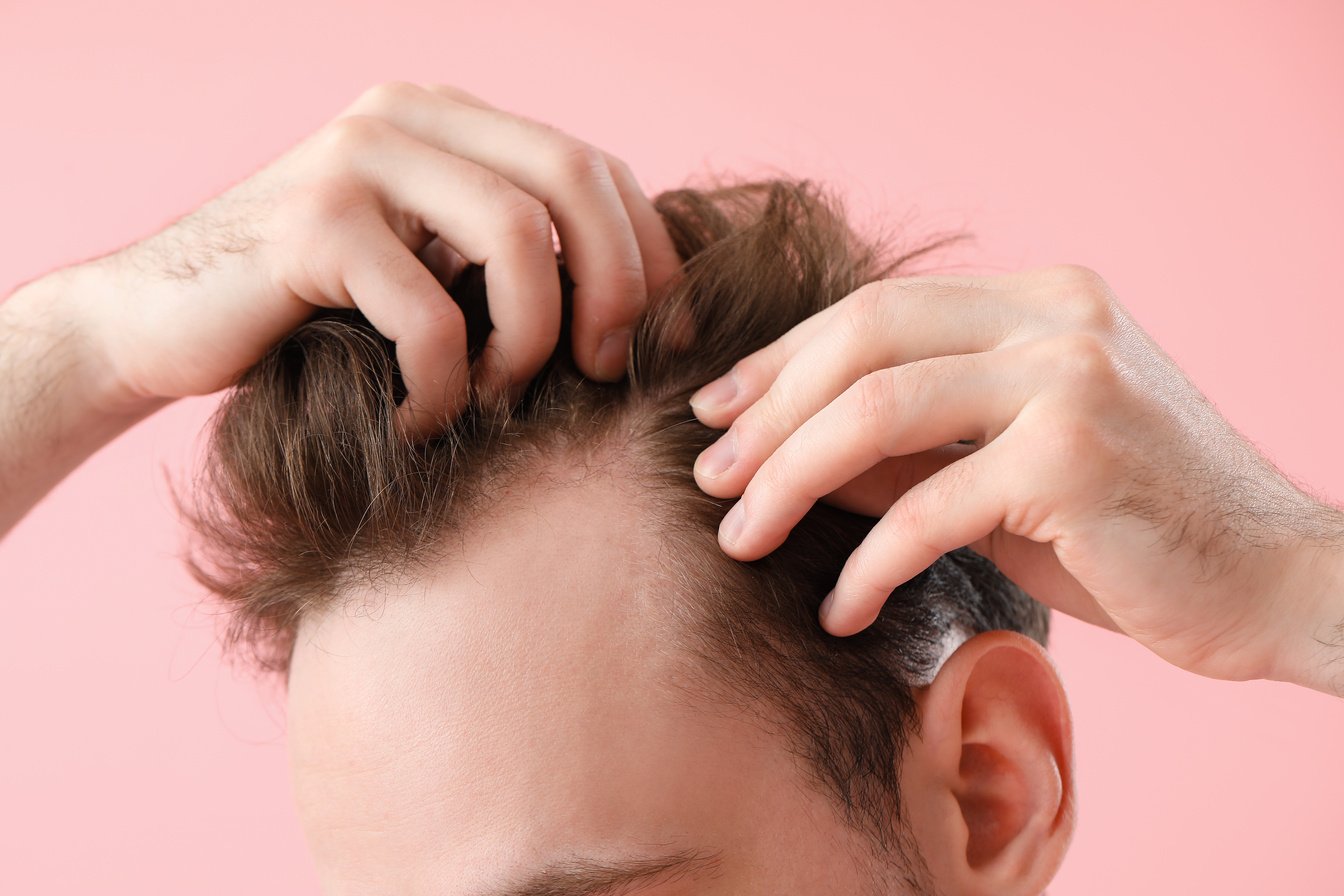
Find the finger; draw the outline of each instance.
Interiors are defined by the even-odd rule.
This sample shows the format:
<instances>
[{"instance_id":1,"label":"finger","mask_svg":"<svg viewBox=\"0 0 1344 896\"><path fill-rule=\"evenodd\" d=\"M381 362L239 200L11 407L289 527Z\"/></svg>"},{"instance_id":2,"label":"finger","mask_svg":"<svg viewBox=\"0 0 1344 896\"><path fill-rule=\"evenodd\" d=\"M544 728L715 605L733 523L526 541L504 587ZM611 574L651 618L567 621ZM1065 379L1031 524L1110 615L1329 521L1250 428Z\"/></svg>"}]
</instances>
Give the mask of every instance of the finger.
<instances>
[{"instance_id":1,"label":"finger","mask_svg":"<svg viewBox=\"0 0 1344 896\"><path fill-rule=\"evenodd\" d=\"M1033 482L1032 455L1023 450L1027 436L1010 431L987 447L954 462L907 491L876 524L844 565L835 587L818 612L825 630L836 635L851 635L871 625L893 590L929 567L942 555L966 545L991 561L1007 577L1038 601L1083 621L1115 631L1121 631L1086 588L1061 565L1052 543L1034 541L1005 529L1010 509L1051 498L1048 494L1028 494L1023 483Z\"/></svg>"},{"instance_id":2,"label":"finger","mask_svg":"<svg viewBox=\"0 0 1344 896\"><path fill-rule=\"evenodd\" d=\"M893 285L893 280L870 285L846 298L811 340L807 340L785 364L764 394L741 412L724 436L697 459L695 474L701 489L718 498L741 494L748 481L789 435L869 372L893 368L918 360L980 352L996 347L1019 323L1022 315L1015 306L977 288L929 286L923 285Z\"/></svg>"},{"instance_id":3,"label":"finger","mask_svg":"<svg viewBox=\"0 0 1344 896\"><path fill-rule=\"evenodd\" d=\"M603 153L635 232L643 262L648 295L652 296L667 283L680 268L682 263L661 216L648 196L639 185L628 165L609 153ZM430 85L427 89L461 103L483 109L497 109L492 104L460 88L446 85Z\"/></svg>"},{"instance_id":4,"label":"finger","mask_svg":"<svg viewBox=\"0 0 1344 896\"><path fill-rule=\"evenodd\" d=\"M789 359L818 334L834 316L841 306L838 302L798 323L775 341L740 360L724 375L704 386L691 396L690 405L697 418L706 425L715 428L726 429L744 408L767 391Z\"/></svg>"},{"instance_id":5,"label":"finger","mask_svg":"<svg viewBox=\"0 0 1344 896\"><path fill-rule=\"evenodd\" d=\"M551 242L551 223L544 207L536 199L494 173L474 163L436 149L375 118L355 117L343 121L355 170L364 176L400 213L390 216L394 230L405 243L422 247L432 233L446 242L467 261L484 266L492 329L472 377L483 390L507 382L523 386L540 370L554 350L560 331L560 289L558 269Z\"/></svg>"},{"instance_id":6,"label":"finger","mask_svg":"<svg viewBox=\"0 0 1344 896\"><path fill-rule=\"evenodd\" d=\"M635 233L642 259L648 296L653 297L679 271L682 263L661 216L625 162L608 153L604 153L610 171Z\"/></svg>"},{"instance_id":7,"label":"finger","mask_svg":"<svg viewBox=\"0 0 1344 896\"><path fill-rule=\"evenodd\" d=\"M832 635L850 635L869 627L894 589L930 566L941 555L986 536L1001 524L1010 505L1009 485L1022 475L1022 456L1004 442L995 442L943 469L907 492L877 523L846 562L832 592L824 599L818 613L823 626Z\"/></svg>"},{"instance_id":8,"label":"finger","mask_svg":"<svg viewBox=\"0 0 1344 896\"><path fill-rule=\"evenodd\" d=\"M398 411L397 423L412 439L424 439L442 430L466 403L468 379L466 328L461 310L426 267L382 220L372 217L368 226L357 229L358 246L341 254L345 260L341 281L356 306L382 335L396 343L396 357L407 393Z\"/></svg>"},{"instance_id":9,"label":"finger","mask_svg":"<svg viewBox=\"0 0 1344 896\"><path fill-rule=\"evenodd\" d=\"M1082 621L1118 632L1124 631L1100 606L1090 592L1063 566L1053 542L1038 542L1011 532L1000 526L981 539L968 543L967 547L987 558L1005 575L1034 598L1056 610L1066 613Z\"/></svg>"},{"instance_id":10,"label":"finger","mask_svg":"<svg viewBox=\"0 0 1344 896\"><path fill-rule=\"evenodd\" d=\"M990 290L1000 285L995 278L974 278L943 276L926 276L882 281L868 285L797 324L777 340L740 360L728 373L699 390L690 400L695 414L706 425L724 429L747 408L767 393L789 361L837 315L853 313L855 304L871 301L879 305L886 303L877 293L898 293L923 289L933 297L974 289ZM902 301L897 295L892 297L892 303Z\"/></svg>"},{"instance_id":11,"label":"finger","mask_svg":"<svg viewBox=\"0 0 1344 896\"><path fill-rule=\"evenodd\" d=\"M459 87L449 85L433 84L425 88L430 91L461 103L483 109L497 109L498 107L479 97Z\"/></svg>"},{"instance_id":12,"label":"finger","mask_svg":"<svg viewBox=\"0 0 1344 896\"><path fill-rule=\"evenodd\" d=\"M436 237L415 253L421 261L435 276L444 287L448 288L456 277L461 274L469 264L465 259L440 238Z\"/></svg>"},{"instance_id":13,"label":"finger","mask_svg":"<svg viewBox=\"0 0 1344 896\"><path fill-rule=\"evenodd\" d=\"M631 220L604 154L557 129L494 109L460 102L443 94L408 84L389 84L368 93L353 107L357 114L375 115L431 146L489 168L544 204L556 226L567 268L574 281L573 349L577 365L590 377L603 380L618 380L626 370L631 325L646 303L647 295L641 250Z\"/></svg>"},{"instance_id":14,"label":"finger","mask_svg":"<svg viewBox=\"0 0 1344 896\"><path fill-rule=\"evenodd\" d=\"M817 499L840 489L886 458L901 457L968 439L987 445L1014 421L1030 398L1038 393L1050 365L1042 363L1042 342L1003 350L925 359L868 374L799 427L763 464L720 529L724 551L741 560L757 559L778 547Z\"/></svg>"},{"instance_id":15,"label":"finger","mask_svg":"<svg viewBox=\"0 0 1344 896\"><path fill-rule=\"evenodd\" d=\"M951 444L905 456L884 459L820 499L825 503L853 513L879 518L910 488L952 463L977 450L975 445Z\"/></svg>"}]
</instances>

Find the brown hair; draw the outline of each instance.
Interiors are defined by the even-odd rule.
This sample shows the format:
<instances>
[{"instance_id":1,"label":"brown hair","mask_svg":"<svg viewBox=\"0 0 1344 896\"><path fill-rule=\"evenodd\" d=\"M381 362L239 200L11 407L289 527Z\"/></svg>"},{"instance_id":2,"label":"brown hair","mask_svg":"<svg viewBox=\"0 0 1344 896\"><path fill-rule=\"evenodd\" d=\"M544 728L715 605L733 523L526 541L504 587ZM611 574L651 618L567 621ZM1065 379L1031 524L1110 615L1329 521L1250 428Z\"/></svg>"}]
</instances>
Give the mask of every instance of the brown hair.
<instances>
[{"instance_id":1,"label":"brown hair","mask_svg":"<svg viewBox=\"0 0 1344 896\"><path fill-rule=\"evenodd\" d=\"M625 381L608 385L583 378L568 352L569 335L515 408L474 396L470 408L433 441L415 446L397 435L393 413L402 393L391 347L357 312L327 311L301 326L248 372L218 411L194 506L183 509L199 538L190 568L233 611L227 644L245 648L265 669L286 670L299 618L332 602L351 581L413 575L436 558L435 545L487 500L498 477L592 445L621 445L621 458L655 497L654 524L677 568L662 570L683 587L667 598L690 608L683 644L727 699L770 706L819 787L832 795L851 823L869 831L881 846L900 845L899 761L918 720L912 687L932 676L949 635L1010 628L1045 642L1048 614L979 555L960 548L894 592L875 624L851 638L832 638L817 624L816 607L874 521L819 503L780 549L756 562L729 559L716 544L716 528L731 502L708 497L693 482L692 462L717 436L690 413L689 395L745 356L865 283L900 271L926 248L899 257L855 235L835 202L806 182L772 181L663 193L655 202L685 263L678 277L653 301L636 326ZM474 360L489 330L481 270L471 267L450 286L466 313Z\"/></svg>"}]
</instances>

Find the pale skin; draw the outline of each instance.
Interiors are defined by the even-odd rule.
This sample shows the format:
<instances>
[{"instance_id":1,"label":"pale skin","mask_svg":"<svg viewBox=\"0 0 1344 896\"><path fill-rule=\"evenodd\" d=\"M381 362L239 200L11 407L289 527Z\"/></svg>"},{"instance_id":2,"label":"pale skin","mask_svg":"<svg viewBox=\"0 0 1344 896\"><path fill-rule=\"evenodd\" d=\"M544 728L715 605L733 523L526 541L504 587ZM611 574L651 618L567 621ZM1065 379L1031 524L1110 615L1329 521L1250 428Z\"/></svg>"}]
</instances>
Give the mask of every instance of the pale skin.
<instances>
[{"instance_id":1,"label":"pale skin","mask_svg":"<svg viewBox=\"0 0 1344 896\"><path fill-rule=\"evenodd\" d=\"M501 484L487 516L471 519L427 580L384 591L352 591L330 610L306 619L299 633L289 683L288 733L298 808L326 893L341 896L394 892L440 896L615 896L769 896L831 893L858 896L915 892L900 865L873 857L866 834L846 824L832 800L811 783L768 708L724 704L704 683L701 663L681 646L682 616L658 570L645 560L659 550L646 489L612 449L593 464L562 457ZM1039 894L1056 872L1075 827L1071 719L1058 675L1042 648L1015 632L991 632L960 644L930 685L918 689L923 729L902 760L901 777L910 835L939 893ZM623 887L595 885L605 877L623 879Z\"/></svg>"},{"instance_id":2,"label":"pale skin","mask_svg":"<svg viewBox=\"0 0 1344 896\"><path fill-rule=\"evenodd\" d=\"M816 499L881 518L818 609L822 624L835 635L852 634L871 623L889 592L948 550L967 544L1050 607L1129 635L1171 663L1212 678L1289 680L1338 695L1344 682L1344 514L1303 492L1239 435L1125 311L1099 276L1085 268L1062 266L995 277L898 279L868 285L747 358L691 398L700 420L728 431L696 461L697 482L715 497L743 496L720 528L720 543L731 556L750 561L773 550Z\"/></svg>"},{"instance_id":3,"label":"pale skin","mask_svg":"<svg viewBox=\"0 0 1344 896\"><path fill-rule=\"evenodd\" d=\"M968 543L1048 606L1125 633L1180 667L1217 678L1274 678L1344 694L1344 515L1291 483L1229 425L1132 320L1096 273L1063 266L1000 277L898 279L870 285L733 367L731 399L715 404L711 385L692 404L702 421L725 430L738 462L724 472L702 458L696 478L713 496L743 496L745 526L720 532L724 550L744 561L769 553L816 499L883 518L844 570L821 624L838 636L866 627L886 594L946 550ZM220 390L318 307L357 307L394 342L409 392L398 417L408 439L424 438L465 404L469 388L518 390L542 366L560 336L559 287L551 225L576 283L573 353L591 377L619 376L630 322L680 264L652 205L620 160L551 128L508 114L454 88L391 84L375 89L282 158L175 225L116 253L32 280L0 306L0 534L8 530L62 477L127 427L177 398ZM961 643L919 696L925 726L902 766L913 829L936 881L955 892L1029 893L1049 882L1072 832L1072 762L1067 704L1047 656L1025 638L996 631ZM646 804L667 806L677 825L628 825L646 841L724 850L724 863L755 850L757 877L727 866L723 892L775 892L764 855L829 862L825 885L848 884L855 842L817 795L794 787L769 789L753 767L794 783L798 774L773 744L697 709L694 726L676 703L642 704L654 694L624 656L600 679L578 675L562 650L530 639L518 649L554 650L556 694L588 709L592 725L672 726L688 735L647 744L649 768L695 767L723 756L740 772L714 787L683 794L687 776L647 781ZM329 785L347 768L397 758L356 730L341 728L323 690L342 673L307 649L296 654L295 771L302 802L307 736L348 741L325 757ZM609 801L512 853L481 853L502 876L462 881L464 895L541 868L572 848L628 852L638 844L611 836L638 808ZM346 624L366 633L348 661L390 676L414 673L404 662L458 622L415 596L397 596L387 612L428 640L389 660L394 622L312 620L336 639ZM345 798L304 809L314 847L365 824L358 807L378 804L419 812L413 780L386 776L353 783ZM485 263L494 320L488 364L468 371L462 318L442 285L463 262ZM589 494L564 516L592 527L585 569L611 578L574 581L569 596L622 593L638 576L598 551L604 534ZM425 687L403 705L474 714L519 697L503 674L468 692ZM498 578L471 586L449 562L424 594L487 588L483 603L502 612L536 567L504 563ZM554 620L591 647L610 635L616 606L560 603ZM390 851L426 887L437 872L421 842L398 841ZM379 891L376 864L330 870L335 892ZM556 813L603 793L592 769L563 769L588 787L553 795ZM519 803L486 802L500 831L542 821ZM449 763L480 761L483 746L443 736L430 746ZM804 816L820 837L804 845L769 823ZM726 806L733 795L774 806L771 817L734 817ZM469 657L497 620L483 614L457 647ZM650 884L650 893L713 892L668 878ZM425 743L407 713L383 723ZM343 860L376 863L382 840ZM522 722L544 723L545 705L523 708ZM748 827L762 830L760 843L730 842ZM718 835L707 844L678 839L689 830ZM605 686L629 679L630 701Z\"/></svg>"},{"instance_id":4,"label":"pale skin","mask_svg":"<svg viewBox=\"0 0 1344 896\"><path fill-rule=\"evenodd\" d=\"M572 349L585 374L608 381L623 374L630 326L653 289L675 272L680 263L657 214L623 161L555 129L505 113L456 88L393 83L371 89L333 120L272 164L168 228L114 254L47 275L20 288L2 307L0 332L0 535L54 484L109 439L171 400L221 390L317 308L357 308L395 344L409 393L398 415L408 437L419 438L442 426L467 400L466 338L462 315L442 285L466 261L485 265L493 330L483 359L470 373L471 385L484 391L507 384L516 395L551 354L560 330L560 285L552 235L554 225L576 286Z\"/></svg>"}]
</instances>

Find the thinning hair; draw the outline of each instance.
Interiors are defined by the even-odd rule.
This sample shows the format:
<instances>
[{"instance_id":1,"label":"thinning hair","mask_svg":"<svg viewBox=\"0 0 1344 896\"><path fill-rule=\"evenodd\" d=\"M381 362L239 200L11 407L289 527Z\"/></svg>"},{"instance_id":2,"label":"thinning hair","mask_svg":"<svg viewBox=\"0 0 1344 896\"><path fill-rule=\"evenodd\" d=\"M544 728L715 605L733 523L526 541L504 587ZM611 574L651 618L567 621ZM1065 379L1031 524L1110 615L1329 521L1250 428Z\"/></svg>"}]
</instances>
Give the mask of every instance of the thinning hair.
<instances>
[{"instance_id":1,"label":"thinning hair","mask_svg":"<svg viewBox=\"0 0 1344 896\"><path fill-rule=\"evenodd\" d=\"M690 414L688 397L741 359L865 283L903 271L928 247L902 255L854 233L837 201L807 182L775 180L663 193L655 201L685 265L652 301L635 326L626 378L615 385L590 381L573 364L567 325L555 354L516 406L473 393L470 406L433 440L416 445L398 434L393 414L404 393L391 345L356 311L324 311L299 328L245 374L217 412L197 492L183 510L198 537L188 565L232 613L225 640L265 669L286 672L300 619L335 602L344 588L427 570L446 534L462 529L491 498L492 484L556 457L588 456L593 446L606 446L647 490L654 529L666 550L648 559L673 586L667 600L688 609L683 642L707 681L747 705L767 705L816 786L879 845L899 849L901 838L900 759L919 722L913 688L931 678L950 640L994 629L1016 630L1046 643L1048 613L977 553L958 548L894 591L875 623L859 634L837 639L819 628L816 608L875 520L818 503L780 548L754 563L733 561L717 546L716 529L732 501L709 497L696 486L693 461L718 435ZM478 363L489 327L482 269L471 266L449 286L467 316L470 357ZM564 277L567 322L573 285Z\"/></svg>"}]
</instances>

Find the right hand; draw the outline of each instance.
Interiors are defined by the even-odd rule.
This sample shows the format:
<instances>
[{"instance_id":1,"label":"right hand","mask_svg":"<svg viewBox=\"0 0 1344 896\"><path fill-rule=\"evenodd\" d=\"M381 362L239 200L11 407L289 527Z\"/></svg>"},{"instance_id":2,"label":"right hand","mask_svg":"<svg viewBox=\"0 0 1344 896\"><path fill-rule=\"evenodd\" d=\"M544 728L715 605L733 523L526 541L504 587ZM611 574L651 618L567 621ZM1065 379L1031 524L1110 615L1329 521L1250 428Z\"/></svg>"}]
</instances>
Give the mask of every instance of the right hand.
<instances>
[{"instance_id":1,"label":"right hand","mask_svg":"<svg viewBox=\"0 0 1344 896\"><path fill-rule=\"evenodd\" d=\"M561 289L551 228L554 223L575 288L573 332L575 362L591 378L612 381L624 373L630 326L651 293L679 267L679 259L655 209L623 162L549 126L505 113L455 88L392 83L369 89L346 111L266 168L159 233L111 255L81 265L97 288L65 290L77 305L72 315L105 366L106 400L120 412L224 388L318 307L356 307L391 341L409 394L397 413L406 431L420 438L432 434L465 405L468 396L467 343L463 314L441 284L467 262L484 265L494 329L486 345L492 374L505 373L515 396L542 367L557 345L561 319ZM471 374L478 387L487 385L479 363Z\"/></svg>"}]
</instances>

